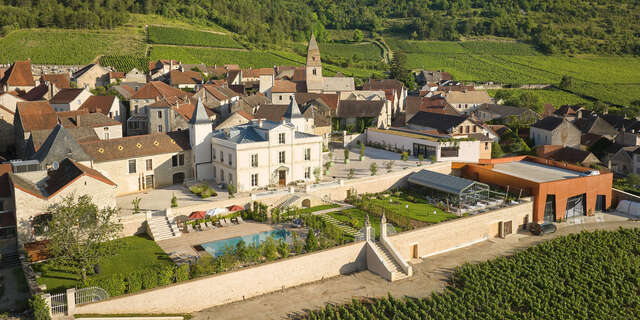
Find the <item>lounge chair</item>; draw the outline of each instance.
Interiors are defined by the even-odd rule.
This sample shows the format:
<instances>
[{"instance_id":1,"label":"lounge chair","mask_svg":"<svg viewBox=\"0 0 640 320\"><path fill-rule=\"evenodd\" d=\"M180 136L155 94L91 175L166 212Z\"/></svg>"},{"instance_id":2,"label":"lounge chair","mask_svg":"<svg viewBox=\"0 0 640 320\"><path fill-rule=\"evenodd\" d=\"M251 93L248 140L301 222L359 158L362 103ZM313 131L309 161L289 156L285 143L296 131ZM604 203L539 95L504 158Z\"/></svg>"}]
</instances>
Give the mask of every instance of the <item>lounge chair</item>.
<instances>
[{"instance_id":1,"label":"lounge chair","mask_svg":"<svg viewBox=\"0 0 640 320\"><path fill-rule=\"evenodd\" d=\"M243 218L242 220L241 216L238 216L237 219L237 221L239 224L244 223Z\"/></svg>"},{"instance_id":2,"label":"lounge chair","mask_svg":"<svg viewBox=\"0 0 640 320\"><path fill-rule=\"evenodd\" d=\"M221 220L224 227L225 226L229 226L232 224L225 218Z\"/></svg>"}]
</instances>

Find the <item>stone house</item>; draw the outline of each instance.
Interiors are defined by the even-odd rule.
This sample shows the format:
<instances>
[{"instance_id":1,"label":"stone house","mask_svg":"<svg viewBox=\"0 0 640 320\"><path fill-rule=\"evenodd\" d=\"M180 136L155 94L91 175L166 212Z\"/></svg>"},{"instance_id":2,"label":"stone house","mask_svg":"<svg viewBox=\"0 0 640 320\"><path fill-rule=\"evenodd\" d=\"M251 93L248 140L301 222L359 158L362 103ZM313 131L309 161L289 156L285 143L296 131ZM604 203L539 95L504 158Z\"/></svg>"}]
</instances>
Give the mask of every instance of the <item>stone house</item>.
<instances>
[{"instance_id":1,"label":"stone house","mask_svg":"<svg viewBox=\"0 0 640 320\"><path fill-rule=\"evenodd\" d=\"M86 111L89 113L94 113L99 112L110 118L120 122L124 121L123 112L126 114L126 110L124 109L124 105L122 104L117 96L90 96L80 107L78 110L82 111Z\"/></svg>"},{"instance_id":2,"label":"stone house","mask_svg":"<svg viewBox=\"0 0 640 320\"><path fill-rule=\"evenodd\" d=\"M117 196L139 192L147 189L179 184L193 177L193 171L191 167L192 157L188 130L173 132L166 132L127 137L117 139L93 141L80 143L81 148L91 157L90 167L96 170L114 182L118 187Z\"/></svg>"},{"instance_id":3,"label":"stone house","mask_svg":"<svg viewBox=\"0 0 640 320\"><path fill-rule=\"evenodd\" d=\"M566 118L551 117L547 117L538 121L530 126L530 131L529 136L534 142L536 146L541 145L557 145L573 147L577 147L580 145L582 132Z\"/></svg>"},{"instance_id":4,"label":"stone house","mask_svg":"<svg viewBox=\"0 0 640 320\"><path fill-rule=\"evenodd\" d=\"M218 110L223 116L223 117L231 113L231 106L239 100L242 95L231 89L225 84L220 85L212 84L204 84L193 96L194 99L201 99L205 107Z\"/></svg>"},{"instance_id":5,"label":"stone house","mask_svg":"<svg viewBox=\"0 0 640 320\"><path fill-rule=\"evenodd\" d=\"M116 184L97 171L70 159L65 159L59 163L59 168L46 171L33 172L21 174L9 173L10 186L12 190L13 196L18 237L18 243L26 243L42 239L44 228L44 224L48 219L48 208L72 195L76 196L89 195L99 208L116 207L115 197L117 188Z\"/></svg>"},{"instance_id":6,"label":"stone house","mask_svg":"<svg viewBox=\"0 0 640 320\"><path fill-rule=\"evenodd\" d=\"M53 108L56 112L67 111L73 111L78 109L87 101L89 97L93 96L90 91L86 88L69 88L60 90L49 102Z\"/></svg>"},{"instance_id":7,"label":"stone house","mask_svg":"<svg viewBox=\"0 0 640 320\"><path fill-rule=\"evenodd\" d=\"M460 114L457 110L447 103L445 99L441 97L429 97L409 96L406 98L405 117L405 124L417 113L421 111L459 116Z\"/></svg>"},{"instance_id":8,"label":"stone house","mask_svg":"<svg viewBox=\"0 0 640 320\"><path fill-rule=\"evenodd\" d=\"M194 111L195 107L189 98L185 100L178 98L167 98L147 106L148 113L147 120L148 120L147 124L150 133L185 130L189 128L188 124ZM213 115L213 111L209 111L207 115Z\"/></svg>"},{"instance_id":9,"label":"stone house","mask_svg":"<svg viewBox=\"0 0 640 320\"><path fill-rule=\"evenodd\" d=\"M203 80L202 76L199 72L187 70L182 71L180 70L171 70L168 77L169 83L172 86L181 89L189 89L196 90L203 84Z\"/></svg>"},{"instance_id":10,"label":"stone house","mask_svg":"<svg viewBox=\"0 0 640 320\"><path fill-rule=\"evenodd\" d=\"M270 99L264 95L260 94L245 96L240 96L231 106L231 113L234 113L238 111L243 111L252 116L261 105L271 104L271 99Z\"/></svg>"},{"instance_id":11,"label":"stone house","mask_svg":"<svg viewBox=\"0 0 640 320\"><path fill-rule=\"evenodd\" d=\"M493 138L489 129L483 126L472 118L468 116L458 116L420 111L413 116L407 123L407 128L434 134L449 135L456 138L462 138L469 137L481 139L488 138Z\"/></svg>"},{"instance_id":12,"label":"stone house","mask_svg":"<svg viewBox=\"0 0 640 320\"><path fill-rule=\"evenodd\" d=\"M130 97L129 110L127 122L127 135L135 135L149 133L148 125L148 117L146 107L151 104L167 98L177 98L188 99L189 95L188 93L159 81L151 81L143 86Z\"/></svg>"},{"instance_id":13,"label":"stone house","mask_svg":"<svg viewBox=\"0 0 640 320\"><path fill-rule=\"evenodd\" d=\"M0 91L5 92L9 92L19 90L23 92L26 92L34 88L36 85L31 69L31 63L30 59L25 61L16 61L4 72L4 76L0 80Z\"/></svg>"},{"instance_id":14,"label":"stone house","mask_svg":"<svg viewBox=\"0 0 640 320\"><path fill-rule=\"evenodd\" d=\"M249 123L254 117L242 110L238 110L230 115L229 117L215 127L215 130L219 130L233 127Z\"/></svg>"},{"instance_id":15,"label":"stone house","mask_svg":"<svg viewBox=\"0 0 640 320\"><path fill-rule=\"evenodd\" d=\"M451 91L446 93L445 98L447 102L452 106L459 112L463 114L470 114L478 107L483 104L490 104L494 102L487 93L486 91L466 91Z\"/></svg>"},{"instance_id":16,"label":"stone house","mask_svg":"<svg viewBox=\"0 0 640 320\"><path fill-rule=\"evenodd\" d=\"M583 118L579 118L572 122L584 134L590 134L602 136L610 140L614 140L618 134L618 130L601 117L595 116L596 117Z\"/></svg>"},{"instance_id":17,"label":"stone house","mask_svg":"<svg viewBox=\"0 0 640 320\"><path fill-rule=\"evenodd\" d=\"M299 92L307 92L306 88L306 84L303 82L299 82L287 80L275 80L272 88L271 89L271 103L275 104L288 105L291 99L294 95Z\"/></svg>"},{"instance_id":18,"label":"stone house","mask_svg":"<svg viewBox=\"0 0 640 320\"><path fill-rule=\"evenodd\" d=\"M85 88L94 89L98 87L106 86L109 82L109 74L110 70L105 68L98 64L90 64L82 68L72 74L72 79L76 84L76 88Z\"/></svg>"},{"instance_id":19,"label":"stone house","mask_svg":"<svg viewBox=\"0 0 640 320\"><path fill-rule=\"evenodd\" d=\"M125 74L123 82L143 83L141 84L143 84L147 82L147 76L136 68L134 68Z\"/></svg>"},{"instance_id":20,"label":"stone house","mask_svg":"<svg viewBox=\"0 0 640 320\"><path fill-rule=\"evenodd\" d=\"M275 105L264 105L258 108L254 116L255 119L262 119L277 123L283 120L291 122L291 118L299 118L295 123L300 124L296 129L296 131L310 134L314 134L315 126L315 122L313 108L307 108L302 111L293 97L292 97L288 105L277 104Z\"/></svg>"},{"instance_id":21,"label":"stone house","mask_svg":"<svg viewBox=\"0 0 640 320\"><path fill-rule=\"evenodd\" d=\"M291 122L284 120L280 122L274 122L266 120L255 120L248 124L213 132L211 141L213 161L211 165L214 173L213 178L216 182L234 184L239 192L248 191L271 186L278 186L283 187L295 182L310 182L315 180L314 171L322 168L322 137L298 132L295 128L304 126L300 117L293 117Z\"/></svg>"},{"instance_id":22,"label":"stone house","mask_svg":"<svg viewBox=\"0 0 640 320\"><path fill-rule=\"evenodd\" d=\"M125 74L124 72L120 72L112 71L113 72L109 72L109 83L111 84L115 84L124 80L125 76Z\"/></svg>"},{"instance_id":23,"label":"stone house","mask_svg":"<svg viewBox=\"0 0 640 320\"><path fill-rule=\"evenodd\" d=\"M161 79L172 70L177 70L180 68L181 62L174 60L159 60L155 61L151 61L149 64L149 73L151 81L157 81Z\"/></svg>"},{"instance_id":24,"label":"stone house","mask_svg":"<svg viewBox=\"0 0 640 320\"><path fill-rule=\"evenodd\" d=\"M403 83L397 80L393 79L387 79L377 80L371 79L363 85L363 90L368 90L372 91L379 90L384 91L387 96L387 100L390 100L392 103L392 114L395 115L396 113L405 111L406 101L408 94L408 90Z\"/></svg>"},{"instance_id":25,"label":"stone house","mask_svg":"<svg viewBox=\"0 0 640 320\"><path fill-rule=\"evenodd\" d=\"M436 71L422 70L416 74L416 82L423 85L427 83L438 83L442 81L452 80L452 76L447 72L441 71Z\"/></svg>"},{"instance_id":26,"label":"stone house","mask_svg":"<svg viewBox=\"0 0 640 320\"><path fill-rule=\"evenodd\" d=\"M337 123L338 130L348 130L350 129L362 132L368 127L386 128L391 125L391 112L389 104L382 100L371 101L367 100L341 100L339 103L336 115L333 120Z\"/></svg>"},{"instance_id":27,"label":"stone house","mask_svg":"<svg viewBox=\"0 0 640 320\"><path fill-rule=\"evenodd\" d=\"M536 147L536 154L541 157L558 161L562 161L571 164L575 164L587 167L591 167L602 162L592 153L588 151L574 148L552 145L544 145Z\"/></svg>"},{"instance_id":28,"label":"stone house","mask_svg":"<svg viewBox=\"0 0 640 320\"><path fill-rule=\"evenodd\" d=\"M17 103L26 101L28 101L18 96L18 94L14 91L10 93L8 92L0 93L0 105L1 105L10 110L14 113L16 111Z\"/></svg>"}]
</instances>

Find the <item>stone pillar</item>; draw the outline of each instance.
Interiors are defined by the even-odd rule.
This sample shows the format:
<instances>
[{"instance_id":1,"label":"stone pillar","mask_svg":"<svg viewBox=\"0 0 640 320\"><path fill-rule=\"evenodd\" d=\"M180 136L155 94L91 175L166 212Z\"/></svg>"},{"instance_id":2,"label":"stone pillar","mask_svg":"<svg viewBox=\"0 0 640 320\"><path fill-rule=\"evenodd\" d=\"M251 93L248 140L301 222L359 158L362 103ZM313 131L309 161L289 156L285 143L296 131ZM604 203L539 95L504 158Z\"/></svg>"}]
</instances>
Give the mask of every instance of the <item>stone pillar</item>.
<instances>
[{"instance_id":1,"label":"stone pillar","mask_svg":"<svg viewBox=\"0 0 640 320\"><path fill-rule=\"evenodd\" d=\"M45 302L48 308L50 317L52 317L53 316L52 311L52 306L51 295L49 294L43 294L41 295Z\"/></svg>"},{"instance_id":2,"label":"stone pillar","mask_svg":"<svg viewBox=\"0 0 640 320\"><path fill-rule=\"evenodd\" d=\"M385 214L383 213L380 224L380 238L382 239L386 239L387 237L387 220Z\"/></svg>"},{"instance_id":3,"label":"stone pillar","mask_svg":"<svg viewBox=\"0 0 640 320\"><path fill-rule=\"evenodd\" d=\"M369 216L367 213L365 220L364 226L365 230L365 241L369 242L373 237L374 233L373 227L371 225L369 220Z\"/></svg>"},{"instance_id":4,"label":"stone pillar","mask_svg":"<svg viewBox=\"0 0 640 320\"><path fill-rule=\"evenodd\" d=\"M75 313L75 305L76 307L75 295L76 289L74 288L70 288L72 289L67 289L66 293L67 307L67 315L72 317Z\"/></svg>"}]
</instances>

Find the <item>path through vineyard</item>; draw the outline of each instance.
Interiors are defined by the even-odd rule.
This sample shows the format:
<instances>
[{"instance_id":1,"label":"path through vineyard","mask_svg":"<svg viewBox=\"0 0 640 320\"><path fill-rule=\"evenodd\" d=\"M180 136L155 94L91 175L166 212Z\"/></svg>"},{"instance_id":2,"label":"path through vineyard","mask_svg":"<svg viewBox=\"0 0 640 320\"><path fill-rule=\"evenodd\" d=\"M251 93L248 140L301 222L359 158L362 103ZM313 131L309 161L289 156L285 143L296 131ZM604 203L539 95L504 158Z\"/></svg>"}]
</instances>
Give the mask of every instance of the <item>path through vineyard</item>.
<instances>
[{"instance_id":1,"label":"path through vineyard","mask_svg":"<svg viewBox=\"0 0 640 320\"><path fill-rule=\"evenodd\" d=\"M450 274L455 267L466 262L482 262L499 256L510 255L516 250L523 249L541 242L560 236L587 230L603 229L608 230L616 230L620 227L631 228L640 227L640 221L614 221L596 224L566 225L560 226L558 232L550 236L538 237L522 234L513 235L508 238L485 241L471 246L428 258L421 263L413 265L414 275L407 279L391 283L367 271L347 276L341 276L318 282L289 289L282 292L269 294L245 301L207 309L194 314L194 320L253 319L287 319L307 309L317 309L330 302L335 303L351 302L352 297L376 297L385 296L388 292L397 297L407 296L418 297L428 296L435 290L443 289Z\"/></svg>"}]
</instances>

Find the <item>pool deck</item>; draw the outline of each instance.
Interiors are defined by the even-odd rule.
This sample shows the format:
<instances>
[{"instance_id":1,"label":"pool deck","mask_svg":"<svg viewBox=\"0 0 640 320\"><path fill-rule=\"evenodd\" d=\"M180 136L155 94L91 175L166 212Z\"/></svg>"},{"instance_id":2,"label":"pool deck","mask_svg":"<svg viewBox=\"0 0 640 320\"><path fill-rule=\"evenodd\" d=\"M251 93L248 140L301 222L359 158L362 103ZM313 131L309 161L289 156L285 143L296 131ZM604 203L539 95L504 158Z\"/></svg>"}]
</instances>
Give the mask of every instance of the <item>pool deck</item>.
<instances>
[{"instance_id":1,"label":"pool deck","mask_svg":"<svg viewBox=\"0 0 640 320\"><path fill-rule=\"evenodd\" d=\"M193 247L204 243L252 234L284 228L284 225L270 225L265 223L245 222L244 223L218 228L211 230L183 234L179 237L165 240L157 241L157 243L174 261L192 257L197 257L199 254ZM300 229L286 229L290 230L301 231Z\"/></svg>"}]
</instances>

